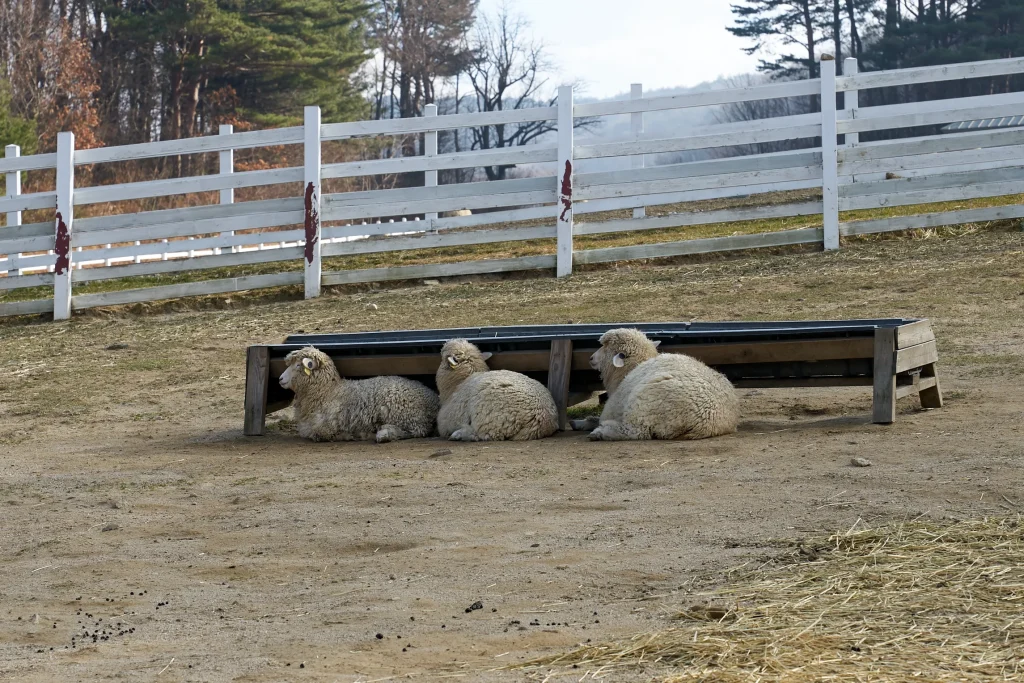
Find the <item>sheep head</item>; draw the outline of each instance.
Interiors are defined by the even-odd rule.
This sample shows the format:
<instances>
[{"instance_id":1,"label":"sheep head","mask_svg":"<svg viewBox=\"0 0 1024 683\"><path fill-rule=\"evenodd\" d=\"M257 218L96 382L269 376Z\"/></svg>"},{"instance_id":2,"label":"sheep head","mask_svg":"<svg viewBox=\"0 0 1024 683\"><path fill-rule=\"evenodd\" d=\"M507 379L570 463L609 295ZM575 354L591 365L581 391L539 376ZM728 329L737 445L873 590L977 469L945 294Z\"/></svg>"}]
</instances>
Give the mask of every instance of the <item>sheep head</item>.
<instances>
[{"instance_id":1,"label":"sheep head","mask_svg":"<svg viewBox=\"0 0 1024 683\"><path fill-rule=\"evenodd\" d=\"M333 362L326 354L311 346L290 352L285 358L286 368L279 380L281 386L292 391L297 395L331 385L341 378Z\"/></svg>"},{"instance_id":2,"label":"sheep head","mask_svg":"<svg viewBox=\"0 0 1024 683\"><path fill-rule=\"evenodd\" d=\"M464 339L456 339L446 342L441 352L441 361L435 377L440 396L442 402L446 401L455 391L462 382L472 374L479 372L487 372L489 368L486 362L491 356L491 352L482 352L473 344Z\"/></svg>"},{"instance_id":3,"label":"sheep head","mask_svg":"<svg viewBox=\"0 0 1024 683\"><path fill-rule=\"evenodd\" d=\"M613 393L625 377L639 364L658 355L657 346L661 343L650 340L638 329L618 328L606 332L600 339L601 347L590 357L590 364L592 368L599 371L606 390L609 394Z\"/></svg>"}]
</instances>

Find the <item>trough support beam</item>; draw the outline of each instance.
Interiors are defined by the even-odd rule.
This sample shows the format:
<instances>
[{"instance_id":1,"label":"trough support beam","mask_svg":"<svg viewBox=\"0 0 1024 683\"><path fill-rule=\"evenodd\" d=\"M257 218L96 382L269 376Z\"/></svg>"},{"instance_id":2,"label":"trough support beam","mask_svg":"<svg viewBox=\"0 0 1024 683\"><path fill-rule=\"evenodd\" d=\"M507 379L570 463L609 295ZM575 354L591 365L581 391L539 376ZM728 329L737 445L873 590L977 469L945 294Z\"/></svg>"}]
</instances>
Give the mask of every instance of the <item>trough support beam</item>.
<instances>
[{"instance_id":1,"label":"trough support beam","mask_svg":"<svg viewBox=\"0 0 1024 683\"><path fill-rule=\"evenodd\" d=\"M547 387L552 396L558 411L558 422L560 430L566 430L568 423L567 412L569 397L570 374L572 369L573 347L572 341L567 339L552 340L549 361Z\"/></svg>"},{"instance_id":2,"label":"trough support beam","mask_svg":"<svg viewBox=\"0 0 1024 683\"><path fill-rule=\"evenodd\" d=\"M557 105L557 168L556 181L558 182L556 212L556 233L557 237L556 258L556 276L560 278L571 275L573 267L573 162L573 86L560 86L558 90Z\"/></svg>"},{"instance_id":3,"label":"trough support beam","mask_svg":"<svg viewBox=\"0 0 1024 683\"><path fill-rule=\"evenodd\" d=\"M921 380L932 379L935 381L930 387L924 388L919 392L919 396L922 408L929 409L941 408L943 404L941 389L935 363L933 362L922 367L921 376Z\"/></svg>"},{"instance_id":4,"label":"trough support beam","mask_svg":"<svg viewBox=\"0 0 1024 683\"><path fill-rule=\"evenodd\" d=\"M321 178L321 141L320 137L321 121L321 114L319 106L307 106L304 110L304 234L305 242L304 259L305 281L305 299L320 297L321 289Z\"/></svg>"},{"instance_id":5,"label":"trough support beam","mask_svg":"<svg viewBox=\"0 0 1024 683\"><path fill-rule=\"evenodd\" d=\"M54 305L53 314L55 320L63 320L71 317L72 276L73 193L74 189L74 134L70 132L59 132L57 137L55 233L54 254Z\"/></svg>"},{"instance_id":6,"label":"trough support beam","mask_svg":"<svg viewBox=\"0 0 1024 683\"><path fill-rule=\"evenodd\" d=\"M264 435L266 411L266 405L270 370L269 349L264 346L249 346L247 353L244 416L244 435L249 436L259 436Z\"/></svg>"},{"instance_id":7,"label":"trough support beam","mask_svg":"<svg viewBox=\"0 0 1024 683\"><path fill-rule=\"evenodd\" d=\"M896 399L896 328L876 328L874 337L873 388L873 422L880 424L889 424L895 421Z\"/></svg>"},{"instance_id":8,"label":"trough support beam","mask_svg":"<svg viewBox=\"0 0 1024 683\"><path fill-rule=\"evenodd\" d=\"M824 250L834 250L839 248L838 143L837 132L836 61L831 55L822 55L820 63L822 142L822 171Z\"/></svg>"}]
</instances>

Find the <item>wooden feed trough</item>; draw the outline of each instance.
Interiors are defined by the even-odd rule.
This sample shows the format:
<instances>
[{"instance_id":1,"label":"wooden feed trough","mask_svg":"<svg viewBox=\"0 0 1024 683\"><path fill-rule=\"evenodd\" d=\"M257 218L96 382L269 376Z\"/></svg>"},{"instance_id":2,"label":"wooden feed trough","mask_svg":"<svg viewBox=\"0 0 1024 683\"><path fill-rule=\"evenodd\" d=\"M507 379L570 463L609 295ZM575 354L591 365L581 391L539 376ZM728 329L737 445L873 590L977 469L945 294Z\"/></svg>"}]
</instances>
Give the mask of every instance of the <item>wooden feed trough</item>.
<instances>
[{"instance_id":1,"label":"wooden feed trough","mask_svg":"<svg viewBox=\"0 0 1024 683\"><path fill-rule=\"evenodd\" d=\"M942 398L936 368L937 355L935 338L928 319L884 319L876 320L826 321L647 323L555 325L332 334L296 334L277 344L249 346L247 357L244 431L246 435L263 435L266 414L289 406L293 396L277 382L284 369L284 358L290 351L311 345L330 355L343 377L360 378L382 375L400 375L415 379L433 387L442 345L451 338L467 338L484 351L491 351L490 368L520 371L546 384L558 405L563 429L566 424L566 409L603 390L598 373L590 368L589 359L604 332L619 327L636 327L661 344L659 351L688 353L724 373L738 387L873 386L873 422L893 423L897 399L918 393L923 408L941 408Z\"/></svg>"}]
</instances>

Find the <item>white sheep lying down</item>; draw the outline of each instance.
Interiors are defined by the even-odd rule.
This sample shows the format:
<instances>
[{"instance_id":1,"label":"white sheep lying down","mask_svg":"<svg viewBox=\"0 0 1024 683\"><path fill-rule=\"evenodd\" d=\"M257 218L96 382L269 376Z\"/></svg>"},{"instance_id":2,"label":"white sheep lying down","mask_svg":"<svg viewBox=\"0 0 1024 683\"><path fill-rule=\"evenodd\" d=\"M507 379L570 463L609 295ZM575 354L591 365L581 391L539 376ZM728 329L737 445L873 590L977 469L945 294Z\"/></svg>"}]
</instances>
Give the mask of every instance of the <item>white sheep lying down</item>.
<instances>
[{"instance_id":1,"label":"white sheep lying down","mask_svg":"<svg viewBox=\"0 0 1024 683\"><path fill-rule=\"evenodd\" d=\"M343 379L333 362L326 354L310 346L289 353L285 360L287 366L279 381L281 386L295 392L294 409L299 436L317 441L375 440L380 443L404 439L434 436L439 403L438 395L420 382L397 376L383 376L360 380Z\"/></svg>"},{"instance_id":2,"label":"white sheep lying down","mask_svg":"<svg viewBox=\"0 0 1024 683\"><path fill-rule=\"evenodd\" d=\"M440 436L453 440L470 441L521 440L540 439L558 431L558 413L550 393L541 383L520 373L502 370L490 370L485 362L492 354L482 353L474 344L462 339L446 342L441 353L442 358L436 377L442 406L438 414L438 429Z\"/></svg>"},{"instance_id":3,"label":"white sheep lying down","mask_svg":"<svg viewBox=\"0 0 1024 683\"><path fill-rule=\"evenodd\" d=\"M739 419L739 399L733 386L725 376L696 359L683 354L657 354L656 345L637 329L620 328L607 331L600 339L601 348L591 356L591 366L599 371L609 397L601 415L599 426L588 436L592 440L700 439L736 432Z\"/></svg>"}]
</instances>

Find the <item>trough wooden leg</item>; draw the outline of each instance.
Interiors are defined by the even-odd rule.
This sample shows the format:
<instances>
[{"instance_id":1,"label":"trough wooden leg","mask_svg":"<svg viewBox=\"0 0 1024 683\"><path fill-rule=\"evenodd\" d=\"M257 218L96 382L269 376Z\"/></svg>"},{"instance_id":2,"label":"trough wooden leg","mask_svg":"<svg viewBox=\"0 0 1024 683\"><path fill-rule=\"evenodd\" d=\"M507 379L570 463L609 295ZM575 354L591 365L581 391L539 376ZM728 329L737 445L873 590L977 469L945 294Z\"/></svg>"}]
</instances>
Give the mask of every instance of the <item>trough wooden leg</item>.
<instances>
[{"instance_id":1,"label":"trough wooden leg","mask_svg":"<svg viewBox=\"0 0 1024 683\"><path fill-rule=\"evenodd\" d=\"M921 376L922 383L929 378L934 380L934 384L920 391L919 396L922 408L941 408L943 404L943 400L935 363L930 363L922 367Z\"/></svg>"},{"instance_id":2,"label":"trough wooden leg","mask_svg":"<svg viewBox=\"0 0 1024 683\"><path fill-rule=\"evenodd\" d=\"M244 435L249 436L263 435L265 426L266 404L270 369L269 356L269 351L267 347L254 346L248 348L247 353L244 416Z\"/></svg>"},{"instance_id":3,"label":"trough wooden leg","mask_svg":"<svg viewBox=\"0 0 1024 683\"><path fill-rule=\"evenodd\" d=\"M549 367L547 387L552 396L558 411L559 429L564 430L568 427L567 412L569 393L569 385L572 362L572 340L553 340L551 347L549 361Z\"/></svg>"},{"instance_id":4,"label":"trough wooden leg","mask_svg":"<svg viewBox=\"0 0 1024 683\"><path fill-rule=\"evenodd\" d=\"M895 344L896 332L895 328L876 328L874 339L873 392L873 423L888 424L894 422L896 405L896 349Z\"/></svg>"}]
</instances>

